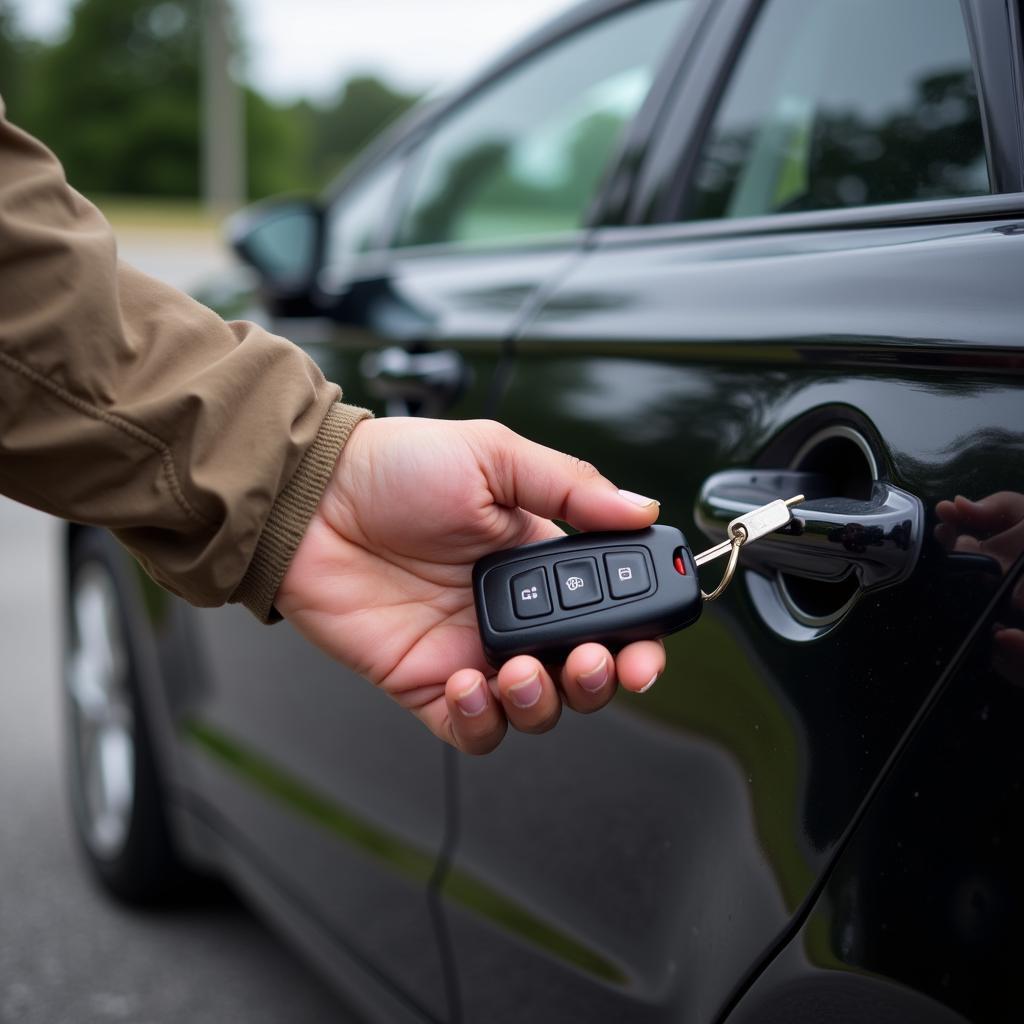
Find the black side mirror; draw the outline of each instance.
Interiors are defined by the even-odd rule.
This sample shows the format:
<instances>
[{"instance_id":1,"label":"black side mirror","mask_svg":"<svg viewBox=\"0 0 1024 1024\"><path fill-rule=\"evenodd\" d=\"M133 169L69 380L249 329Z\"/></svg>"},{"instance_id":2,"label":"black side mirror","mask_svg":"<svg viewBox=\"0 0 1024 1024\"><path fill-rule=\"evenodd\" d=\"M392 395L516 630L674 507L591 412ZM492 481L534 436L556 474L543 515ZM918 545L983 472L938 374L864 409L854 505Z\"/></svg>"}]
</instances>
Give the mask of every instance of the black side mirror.
<instances>
[{"instance_id":1,"label":"black side mirror","mask_svg":"<svg viewBox=\"0 0 1024 1024\"><path fill-rule=\"evenodd\" d=\"M318 311L313 300L314 282L321 258L322 212L313 202L299 199L277 199L242 209L228 220L226 230L228 240L241 259L259 273L262 294L274 316L314 316Z\"/></svg>"}]
</instances>

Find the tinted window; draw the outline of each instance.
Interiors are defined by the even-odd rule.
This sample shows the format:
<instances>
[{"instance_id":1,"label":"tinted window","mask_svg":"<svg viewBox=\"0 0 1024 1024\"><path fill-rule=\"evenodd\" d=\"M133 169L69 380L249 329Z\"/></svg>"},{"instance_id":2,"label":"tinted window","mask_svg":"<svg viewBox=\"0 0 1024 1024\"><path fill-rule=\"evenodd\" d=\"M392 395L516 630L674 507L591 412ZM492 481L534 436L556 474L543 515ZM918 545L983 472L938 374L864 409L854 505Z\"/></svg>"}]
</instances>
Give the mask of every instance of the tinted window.
<instances>
[{"instance_id":1,"label":"tinted window","mask_svg":"<svg viewBox=\"0 0 1024 1024\"><path fill-rule=\"evenodd\" d=\"M984 194L990 191L982 128L969 48L959 0L767 0L738 62L703 147L685 214L691 218L717 218Z\"/></svg>"},{"instance_id":2,"label":"tinted window","mask_svg":"<svg viewBox=\"0 0 1024 1024\"><path fill-rule=\"evenodd\" d=\"M325 219L324 264L321 274L321 286L328 290L344 281L351 274L361 255L383 247L383 233L387 226L403 165L401 159L392 159L386 163L373 168L344 191L328 210Z\"/></svg>"},{"instance_id":3,"label":"tinted window","mask_svg":"<svg viewBox=\"0 0 1024 1024\"><path fill-rule=\"evenodd\" d=\"M399 243L406 246L450 242L475 243L565 231L579 227L626 126L641 105L651 85L659 61L673 39L691 0L657 0L636 6L582 30L521 65L450 115L425 144L411 198L399 235Z\"/></svg>"}]
</instances>

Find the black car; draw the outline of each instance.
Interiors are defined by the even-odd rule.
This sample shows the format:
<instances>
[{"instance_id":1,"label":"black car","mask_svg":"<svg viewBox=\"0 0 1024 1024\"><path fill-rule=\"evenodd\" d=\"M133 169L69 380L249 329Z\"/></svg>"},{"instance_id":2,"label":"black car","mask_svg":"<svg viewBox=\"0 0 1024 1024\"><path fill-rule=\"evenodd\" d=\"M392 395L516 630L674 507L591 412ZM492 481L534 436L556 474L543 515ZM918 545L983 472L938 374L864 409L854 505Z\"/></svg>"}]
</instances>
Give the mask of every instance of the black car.
<instances>
[{"instance_id":1,"label":"black car","mask_svg":"<svg viewBox=\"0 0 1024 1024\"><path fill-rule=\"evenodd\" d=\"M387 698L305 645L286 625L265 629L237 607L197 612L154 587L105 534L75 526L68 531L70 779L88 858L115 894L145 900L191 864L218 871L242 888L373 1019L384 1021L875 1022L1020 1021L1024 1007L1017 971L1024 955L1024 524L1024 20L1019 0L592 0L546 26L458 95L412 114L317 204L283 200L253 208L232 223L233 244L258 271L259 289L225 304L304 344L352 400L384 413L496 418L534 439L593 462L621 486L662 499L662 521L681 527L695 550L723 537L730 518L768 497L806 492L793 528L749 548L733 585L691 628L668 639L668 670L649 694L622 694L599 716L568 716L545 737L510 735L494 755L472 760L445 747Z\"/></svg>"}]
</instances>

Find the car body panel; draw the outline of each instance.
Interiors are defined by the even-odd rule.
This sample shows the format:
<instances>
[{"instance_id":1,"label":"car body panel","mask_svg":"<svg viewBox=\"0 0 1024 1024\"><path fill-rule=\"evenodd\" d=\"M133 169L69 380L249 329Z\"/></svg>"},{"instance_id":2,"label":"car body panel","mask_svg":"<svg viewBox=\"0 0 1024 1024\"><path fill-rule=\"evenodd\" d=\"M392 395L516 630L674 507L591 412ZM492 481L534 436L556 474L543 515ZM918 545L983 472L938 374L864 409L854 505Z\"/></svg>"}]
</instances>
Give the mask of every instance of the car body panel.
<instances>
[{"instance_id":1,"label":"car body panel","mask_svg":"<svg viewBox=\"0 0 1024 1024\"><path fill-rule=\"evenodd\" d=\"M191 645L202 665L202 679L179 709L181 736L191 753L188 785L237 833L259 850L269 869L368 964L379 964L411 1003L439 1019L449 1011L445 974L427 888L442 849L446 826L442 749L408 713L324 656L313 655L287 624L268 631L238 608L190 613ZM459 354L467 371L465 390L446 411L463 416L482 415L501 362L505 341L542 284L577 257L573 248L555 246L490 261L483 267L469 257L396 260L384 271L353 282L331 321L310 319L291 335L318 361L328 378L346 382L345 400L385 412L385 403L367 389L363 358L390 343L417 349L441 338L445 349ZM468 875L462 884L478 898L489 889ZM280 331L296 322L270 325Z\"/></svg>"},{"instance_id":2,"label":"car body panel","mask_svg":"<svg viewBox=\"0 0 1024 1024\"><path fill-rule=\"evenodd\" d=\"M963 492L975 497L1020 485L1024 444L1024 386L1021 382L1024 249L1021 221L1005 217L972 222L744 235L740 226L718 238L701 236L700 227L604 232L521 334L498 416L515 429L594 463L623 486L661 499L663 520L682 527L696 549L704 539L693 521L694 497L709 474L733 466L785 467L806 432L799 425L847 423L862 431L876 449L883 476L921 498L928 516L924 552L908 583L864 597L832 632L813 643L793 644L767 628L742 581L692 629L669 639L668 671L648 695L620 698L599 720L562 722L555 741L510 743L490 760L460 762L460 829L454 864L490 874L510 898L544 908L618 968L618 989L606 979L606 1009L587 1018L641 1020L714 1019L741 978L770 950L826 871L859 807L984 604L983 596L965 589L930 536L936 502ZM550 998L576 999L577 969L531 950L494 919L484 926L459 911L451 926L470 1017L502 1016L485 983L494 957L521 966Z\"/></svg>"},{"instance_id":3,"label":"car body panel","mask_svg":"<svg viewBox=\"0 0 1024 1024\"><path fill-rule=\"evenodd\" d=\"M549 281L559 279L578 256L578 244L552 243L523 251L492 254L482 260L479 254L395 254L373 274L352 281L330 320L319 320L299 333L300 341L330 379L345 381L345 400L383 413L388 407L367 378L366 356L389 346L399 346L414 352L441 349L458 354L464 370L464 383L455 399L409 410L420 414L470 418L483 415L491 399L492 384L505 354L505 344L517 324Z\"/></svg>"},{"instance_id":4,"label":"car body panel","mask_svg":"<svg viewBox=\"0 0 1024 1024\"><path fill-rule=\"evenodd\" d=\"M242 852L366 964L387 964L394 958L406 966L399 972L384 972L403 997L430 1017L444 1019L449 1008L426 888L443 846L445 814L442 751L416 721L350 671L313 652L290 626L263 627L236 605L222 610L190 612L190 646L197 656L188 699L179 699L176 724L179 745L187 756L186 805L198 809L210 826L242 847Z\"/></svg>"},{"instance_id":5,"label":"car body panel","mask_svg":"<svg viewBox=\"0 0 1024 1024\"><path fill-rule=\"evenodd\" d=\"M862 1006L865 1019L882 1022L1007 1021L1020 1019L1020 987L1017 968L1022 950L1019 924L1024 905L1019 868L1024 851L1021 822L1024 767L1019 731L1024 697L1024 563L1024 535L1017 526L1016 566L1002 575L964 575L960 586L988 600L986 611L936 685L921 716L861 816L793 938L742 997L729 1021L791 1021L788 1008L812 998L824 1017L852 1004ZM1013 642L1001 644L999 638L1013 632Z\"/></svg>"}]
</instances>

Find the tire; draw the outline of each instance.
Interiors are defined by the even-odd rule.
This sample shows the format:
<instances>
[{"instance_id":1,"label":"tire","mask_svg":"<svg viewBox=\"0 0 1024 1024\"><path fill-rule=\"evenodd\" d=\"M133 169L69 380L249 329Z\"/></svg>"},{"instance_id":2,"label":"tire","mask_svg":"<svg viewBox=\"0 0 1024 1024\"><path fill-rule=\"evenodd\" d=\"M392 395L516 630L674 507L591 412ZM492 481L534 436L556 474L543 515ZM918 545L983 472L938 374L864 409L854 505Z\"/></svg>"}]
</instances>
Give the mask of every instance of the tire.
<instances>
[{"instance_id":1,"label":"tire","mask_svg":"<svg viewBox=\"0 0 1024 1024\"><path fill-rule=\"evenodd\" d=\"M74 536L69 552L63 694L66 711L67 780L75 831L86 860L102 886L118 900L130 905L153 906L176 900L195 888L197 878L182 863L168 825L162 785L144 707L137 651L129 626L126 588L118 571L125 555L107 533L87 528Z\"/></svg>"}]
</instances>

